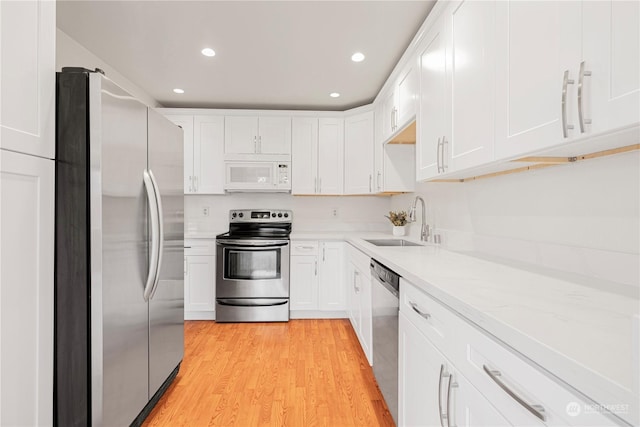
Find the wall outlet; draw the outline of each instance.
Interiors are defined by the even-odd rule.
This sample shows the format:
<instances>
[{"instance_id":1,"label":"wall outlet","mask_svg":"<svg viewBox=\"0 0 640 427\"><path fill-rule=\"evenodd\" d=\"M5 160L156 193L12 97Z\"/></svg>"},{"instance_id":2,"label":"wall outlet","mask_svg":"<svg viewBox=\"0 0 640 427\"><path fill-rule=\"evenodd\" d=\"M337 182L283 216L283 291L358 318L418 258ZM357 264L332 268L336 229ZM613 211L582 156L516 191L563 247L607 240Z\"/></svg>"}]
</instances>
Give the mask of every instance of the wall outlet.
<instances>
[{"instance_id":1,"label":"wall outlet","mask_svg":"<svg viewBox=\"0 0 640 427\"><path fill-rule=\"evenodd\" d=\"M332 208L331 213L332 217L336 218L339 217L339 209L337 208Z\"/></svg>"},{"instance_id":2,"label":"wall outlet","mask_svg":"<svg viewBox=\"0 0 640 427\"><path fill-rule=\"evenodd\" d=\"M210 210L208 206L206 206L202 208L202 212L203 216L208 217L206 216L210 216L209 215Z\"/></svg>"}]
</instances>

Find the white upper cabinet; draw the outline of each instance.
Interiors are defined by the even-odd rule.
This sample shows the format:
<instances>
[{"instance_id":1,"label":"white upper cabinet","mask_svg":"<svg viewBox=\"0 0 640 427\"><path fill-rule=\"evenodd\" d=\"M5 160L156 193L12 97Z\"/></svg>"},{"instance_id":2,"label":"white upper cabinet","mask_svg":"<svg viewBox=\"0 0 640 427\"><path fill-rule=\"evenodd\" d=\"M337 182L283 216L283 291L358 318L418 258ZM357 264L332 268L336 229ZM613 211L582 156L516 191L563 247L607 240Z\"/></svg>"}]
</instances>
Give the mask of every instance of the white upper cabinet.
<instances>
[{"instance_id":1,"label":"white upper cabinet","mask_svg":"<svg viewBox=\"0 0 640 427\"><path fill-rule=\"evenodd\" d=\"M344 128L343 119L323 118L294 117L292 121L292 194L297 195L322 194L333 194L338 195L343 193L343 182L344 172L343 168Z\"/></svg>"},{"instance_id":2,"label":"white upper cabinet","mask_svg":"<svg viewBox=\"0 0 640 427\"><path fill-rule=\"evenodd\" d=\"M223 160L224 140L224 117L204 115L200 116L165 114L168 119L182 128L184 139L184 194L224 194L224 164Z\"/></svg>"},{"instance_id":3,"label":"white upper cabinet","mask_svg":"<svg viewBox=\"0 0 640 427\"><path fill-rule=\"evenodd\" d=\"M488 162L493 159L494 134L495 64L495 2L466 0L454 4L444 15L451 27L447 64L447 94L450 99L447 121L447 126L450 130L443 135L446 152L445 166L450 164L451 170L460 170Z\"/></svg>"},{"instance_id":4,"label":"white upper cabinet","mask_svg":"<svg viewBox=\"0 0 640 427\"><path fill-rule=\"evenodd\" d=\"M0 6L0 148L54 159L55 151L55 68L56 4L52 1L1 1Z\"/></svg>"},{"instance_id":5,"label":"white upper cabinet","mask_svg":"<svg viewBox=\"0 0 640 427\"><path fill-rule=\"evenodd\" d=\"M289 160L291 152L291 138L292 134L290 117L248 116L225 116L225 133L224 152L226 160Z\"/></svg>"},{"instance_id":6,"label":"white upper cabinet","mask_svg":"<svg viewBox=\"0 0 640 427\"><path fill-rule=\"evenodd\" d=\"M493 157L494 135L495 41L494 36L495 2L478 2L466 0L451 3L427 33L419 49L420 85L418 136L416 151L418 180L428 179L444 173L465 169L491 161Z\"/></svg>"},{"instance_id":7,"label":"white upper cabinet","mask_svg":"<svg viewBox=\"0 0 640 427\"><path fill-rule=\"evenodd\" d=\"M294 117L292 121L292 194L315 194L317 191L318 169L318 118Z\"/></svg>"},{"instance_id":8,"label":"white upper cabinet","mask_svg":"<svg viewBox=\"0 0 640 427\"><path fill-rule=\"evenodd\" d=\"M375 192L374 184L374 130L373 113L372 111L345 118L345 144L344 142L345 164L344 189L345 194L369 194Z\"/></svg>"},{"instance_id":9,"label":"white upper cabinet","mask_svg":"<svg viewBox=\"0 0 640 427\"><path fill-rule=\"evenodd\" d=\"M580 64L573 64L573 71L579 89L581 81L583 86L578 108L582 108L582 122L578 111L577 132L586 134L597 133L636 124L640 121L640 3L636 1L585 1L582 5L582 56Z\"/></svg>"},{"instance_id":10,"label":"white upper cabinet","mask_svg":"<svg viewBox=\"0 0 640 427\"><path fill-rule=\"evenodd\" d=\"M446 20L440 17L425 35L424 39L419 49L420 78L419 105L417 125L416 160L416 180L422 180L434 177L447 168L443 163L443 139L449 135L447 112L447 106L450 100L447 94L447 62L448 38Z\"/></svg>"},{"instance_id":11,"label":"white upper cabinet","mask_svg":"<svg viewBox=\"0 0 640 427\"><path fill-rule=\"evenodd\" d=\"M580 2L497 1L496 6L496 86L496 129L495 152L497 158L505 158L554 145L562 140L575 136L577 131L577 118L575 114L575 106L577 70L576 66L579 62L580 18Z\"/></svg>"},{"instance_id":12,"label":"white upper cabinet","mask_svg":"<svg viewBox=\"0 0 640 427\"><path fill-rule=\"evenodd\" d=\"M196 179L193 193L202 194L224 194L224 118L220 116L204 116L194 116L194 155L193 159L194 165L194 174Z\"/></svg>"},{"instance_id":13,"label":"white upper cabinet","mask_svg":"<svg viewBox=\"0 0 640 427\"><path fill-rule=\"evenodd\" d=\"M496 28L498 41L496 71L497 92L496 131L496 158L512 157L596 134L608 132L640 123L640 5L634 1L536 2L497 2Z\"/></svg>"},{"instance_id":14,"label":"white upper cabinet","mask_svg":"<svg viewBox=\"0 0 640 427\"><path fill-rule=\"evenodd\" d=\"M344 172L345 167L344 160L344 119L320 118L318 122L318 189L317 194L323 194L338 195L343 194Z\"/></svg>"},{"instance_id":15,"label":"white upper cabinet","mask_svg":"<svg viewBox=\"0 0 640 427\"><path fill-rule=\"evenodd\" d=\"M404 128L407 124L413 120L416 114L416 101L418 96L419 84L419 78L415 61L408 63L403 69L396 81L387 94L382 97L382 114L380 118L382 125L382 137L383 141L387 140L394 134Z\"/></svg>"},{"instance_id":16,"label":"white upper cabinet","mask_svg":"<svg viewBox=\"0 0 640 427\"><path fill-rule=\"evenodd\" d=\"M399 130L415 118L416 110L416 101L418 96L419 86L419 82L416 62L412 61L404 68L398 80L397 87L396 109L395 130Z\"/></svg>"}]
</instances>

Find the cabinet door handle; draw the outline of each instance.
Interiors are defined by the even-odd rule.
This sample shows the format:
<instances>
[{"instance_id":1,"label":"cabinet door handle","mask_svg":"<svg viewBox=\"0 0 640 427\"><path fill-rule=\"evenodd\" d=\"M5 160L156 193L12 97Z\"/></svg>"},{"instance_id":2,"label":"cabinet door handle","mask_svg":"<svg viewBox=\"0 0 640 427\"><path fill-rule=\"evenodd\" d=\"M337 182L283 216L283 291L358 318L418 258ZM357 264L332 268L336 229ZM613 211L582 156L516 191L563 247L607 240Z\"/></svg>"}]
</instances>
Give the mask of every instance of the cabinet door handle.
<instances>
[{"instance_id":1,"label":"cabinet door handle","mask_svg":"<svg viewBox=\"0 0 640 427\"><path fill-rule=\"evenodd\" d=\"M376 179L377 184L377 188L379 192L382 191L380 183L381 177L381 172L377 172L377 181Z\"/></svg>"},{"instance_id":2,"label":"cabinet door handle","mask_svg":"<svg viewBox=\"0 0 640 427\"><path fill-rule=\"evenodd\" d=\"M444 173L446 170L447 166L445 163L445 145L449 143L448 142L446 139L446 136L443 136L442 139L441 146L442 144L441 154L442 172Z\"/></svg>"},{"instance_id":3,"label":"cabinet door handle","mask_svg":"<svg viewBox=\"0 0 640 427\"><path fill-rule=\"evenodd\" d=\"M444 427L444 421L443 421L445 414L443 413L442 398L441 400L442 394L442 379L448 375L444 370L444 364L441 364L439 376L438 389L438 403L439 419L441 427Z\"/></svg>"},{"instance_id":4,"label":"cabinet door handle","mask_svg":"<svg viewBox=\"0 0 640 427\"><path fill-rule=\"evenodd\" d=\"M482 365L484 370L494 382L512 398L531 413L542 421L546 421L546 417L545 410L543 406L538 404L531 404L527 402L521 397L513 391L503 382L498 378L503 374L498 370L492 369L486 365Z\"/></svg>"},{"instance_id":5,"label":"cabinet door handle","mask_svg":"<svg viewBox=\"0 0 640 427\"><path fill-rule=\"evenodd\" d=\"M189 176L189 192L193 192L193 176Z\"/></svg>"},{"instance_id":6,"label":"cabinet door handle","mask_svg":"<svg viewBox=\"0 0 640 427\"><path fill-rule=\"evenodd\" d=\"M198 176L194 176L194 192L197 192L198 190L199 184L198 180Z\"/></svg>"},{"instance_id":7,"label":"cabinet door handle","mask_svg":"<svg viewBox=\"0 0 640 427\"><path fill-rule=\"evenodd\" d=\"M369 193L372 193L372 176L370 173L369 178Z\"/></svg>"},{"instance_id":8,"label":"cabinet door handle","mask_svg":"<svg viewBox=\"0 0 640 427\"><path fill-rule=\"evenodd\" d=\"M258 152L261 153L262 153L262 145L261 136L259 136L258 139Z\"/></svg>"},{"instance_id":9,"label":"cabinet door handle","mask_svg":"<svg viewBox=\"0 0 640 427\"><path fill-rule=\"evenodd\" d=\"M437 154L436 158L437 162L437 173L440 173L441 171L440 161L441 143L441 139L442 138L438 137L437 148Z\"/></svg>"},{"instance_id":10,"label":"cabinet door handle","mask_svg":"<svg viewBox=\"0 0 640 427\"><path fill-rule=\"evenodd\" d=\"M324 262L326 258L326 249L323 244L323 252L322 261Z\"/></svg>"},{"instance_id":11,"label":"cabinet door handle","mask_svg":"<svg viewBox=\"0 0 640 427\"><path fill-rule=\"evenodd\" d=\"M254 136L253 143L254 141L254 153L258 153L257 140L257 136Z\"/></svg>"},{"instance_id":12,"label":"cabinet door handle","mask_svg":"<svg viewBox=\"0 0 640 427\"><path fill-rule=\"evenodd\" d=\"M316 259L315 264L315 273L314 273L316 277L318 274L318 262Z\"/></svg>"},{"instance_id":13,"label":"cabinet door handle","mask_svg":"<svg viewBox=\"0 0 640 427\"><path fill-rule=\"evenodd\" d=\"M578 84L578 92L577 96L578 100L578 109L580 130L581 134L585 132L585 124L590 124L592 123L591 119L585 119L583 112L583 91L584 77L586 76L590 77L592 75L591 71L585 71L585 61L582 61L580 65L579 77Z\"/></svg>"},{"instance_id":14,"label":"cabinet door handle","mask_svg":"<svg viewBox=\"0 0 640 427\"><path fill-rule=\"evenodd\" d=\"M357 277L359 276L359 272L356 270L354 270L354 281L353 279L354 289L356 293L358 293L360 292L360 288L357 285Z\"/></svg>"},{"instance_id":15,"label":"cabinet door handle","mask_svg":"<svg viewBox=\"0 0 640 427\"><path fill-rule=\"evenodd\" d=\"M568 137L568 130L573 129L573 125L567 125L567 104L566 106L567 99L567 89L569 84L574 84L574 80L569 79L569 70L565 70L563 78L562 96L561 103L562 128L563 132L563 137L566 138Z\"/></svg>"},{"instance_id":16,"label":"cabinet door handle","mask_svg":"<svg viewBox=\"0 0 640 427\"><path fill-rule=\"evenodd\" d=\"M423 312L419 309L417 304L411 301L409 301L409 304L413 310L417 313L422 317L427 320L431 318L431 314Z\"/></svg>"},{"instance_id":17,"label":"cabinet door handle","mask_svg":"<svg viewBox=\"0 0 640 427\"><path fill-rule=\"evenodd\" d=\"M451 395L451 390L458 387L458 383L453 380L453 373L449 375L447 394L446 413L447 427L457 427L452 424L452 417L451 400L452 402Z\"/></svg>"}]
</instances>

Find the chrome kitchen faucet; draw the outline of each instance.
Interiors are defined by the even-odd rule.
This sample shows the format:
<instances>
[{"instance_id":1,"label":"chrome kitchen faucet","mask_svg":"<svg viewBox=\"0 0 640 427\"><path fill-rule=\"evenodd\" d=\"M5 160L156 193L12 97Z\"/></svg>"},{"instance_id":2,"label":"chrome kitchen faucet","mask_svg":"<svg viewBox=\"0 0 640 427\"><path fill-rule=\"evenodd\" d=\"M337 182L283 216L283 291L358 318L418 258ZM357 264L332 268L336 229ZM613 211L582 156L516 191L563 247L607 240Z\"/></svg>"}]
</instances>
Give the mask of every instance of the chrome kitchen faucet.
<instances>
[{"instance_id":1,"label":"chrome kitchen faucet","mask_svg":"<svg viewBox=\"0 0 640 427\"><path fill-rule=\"evenodd\" d=\"M414 200L413 204L409 210L409 222L416 222L416 208L418 200L421 202L422 214L421 226L420 239L422 241L428 241L429 235L430 237L429 227L426 223L426 212L425 203L424 199L420 196L416 196Z\"/></svg>"}]
</instances>

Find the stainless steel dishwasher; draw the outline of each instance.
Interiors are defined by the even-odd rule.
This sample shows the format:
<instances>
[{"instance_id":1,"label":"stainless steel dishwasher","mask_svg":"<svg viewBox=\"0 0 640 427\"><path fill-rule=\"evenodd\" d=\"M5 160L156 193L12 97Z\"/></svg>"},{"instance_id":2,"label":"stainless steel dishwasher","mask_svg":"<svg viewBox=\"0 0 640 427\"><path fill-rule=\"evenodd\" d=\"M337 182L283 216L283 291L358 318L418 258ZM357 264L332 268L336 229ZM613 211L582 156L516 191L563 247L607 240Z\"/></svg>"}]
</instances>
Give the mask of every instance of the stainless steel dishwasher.
<instances>
[{"instance_id":1,"label":"stainless steel dishwasher","mask_svg":"<svg viewBox=\"0 0 640 427\"><path fill-rule=\"evenodd\" d=\"M398 323L399 301L399 280L400 276L372 258L370 264L372 287L372 319L373 331L372 335L373 361L373 369L376 380L394 420L397 424L398 400Z\"/></svg>"}]
</instances>

